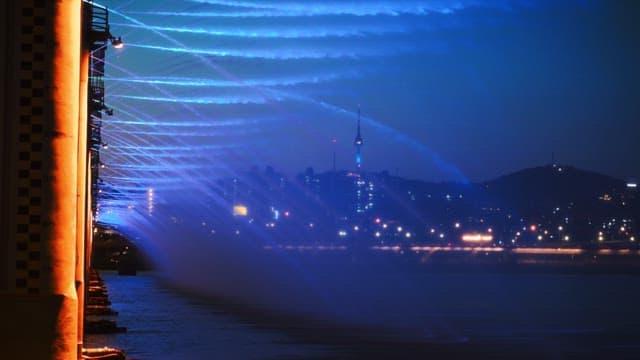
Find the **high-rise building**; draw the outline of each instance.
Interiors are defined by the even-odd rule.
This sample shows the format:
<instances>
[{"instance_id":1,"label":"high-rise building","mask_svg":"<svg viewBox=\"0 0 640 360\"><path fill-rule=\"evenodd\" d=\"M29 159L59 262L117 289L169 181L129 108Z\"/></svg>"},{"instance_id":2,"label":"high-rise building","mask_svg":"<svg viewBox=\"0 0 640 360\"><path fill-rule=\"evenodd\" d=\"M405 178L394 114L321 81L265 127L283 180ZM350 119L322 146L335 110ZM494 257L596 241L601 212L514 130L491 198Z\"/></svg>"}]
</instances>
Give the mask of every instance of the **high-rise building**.
<instances>
[{"instance_id":1,"label":"high-rise building","mask_svg":"<svg viewBox=\"0 0 640 360\"><path fill-rule=\"evenodd\" d=\"M361 170L362 159L361 152L361 148L363 144L363 140L361 135L360 122L360 107L358 107L357 131L356 138L355 136L354 144L356 148L356 164L357 170Z\"/></svg>"},{"instance_id":2,"label":"high-rise building","mask_svg":"<svg viewBox=\"0 0 640 360\"><path fill-rule=\"evenodd\" d=\"M363 139L361 134L360 107L358 107L357 132L354 142L356 149L356 173L353 174L355 179L354 183L355 189L355 209L356 213L361 214L365 213L373 207L374 193L374 185L372 181L368 180L366 176L361 172L362 164L362 157L361 148L363 144Z\"/></svg>"}]
</instances>

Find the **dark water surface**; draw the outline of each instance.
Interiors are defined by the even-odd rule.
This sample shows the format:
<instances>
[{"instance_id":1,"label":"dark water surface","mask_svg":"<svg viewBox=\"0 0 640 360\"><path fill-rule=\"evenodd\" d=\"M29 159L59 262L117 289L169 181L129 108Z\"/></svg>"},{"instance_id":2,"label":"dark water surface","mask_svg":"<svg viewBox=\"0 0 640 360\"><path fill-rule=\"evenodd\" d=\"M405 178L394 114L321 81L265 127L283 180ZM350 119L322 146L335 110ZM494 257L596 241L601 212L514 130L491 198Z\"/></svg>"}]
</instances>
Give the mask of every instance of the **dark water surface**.
<instances>
[{"instance_id":1,"label":"dark water surface","mask_svg":"<svg viewBox=\"0 0 640 360\"><path fill-rule=\"evenodd\" d=\"M407 332L385 329L384 325L364 329L296 318L285 318L182 292L167 286L151 272L129 277L103 271L102 276L108 287L113 309L121 313L115 318L120 326L125 326L129 332L121 334L87 336L86 346L112 346L121 348L133 359L437 359L521 358L568 359L602 358L613 359L640 359L640 277L620 274L590 275L463 273L413 274L412 283L420 284L419 290L411 289L411 299L404 299L400 293L394 307L387 301L378 305L375 298L361 306L363 313L393 324L408 323ZM395 282L388 278L383 281Z\"/></svg>"}]
</instances>

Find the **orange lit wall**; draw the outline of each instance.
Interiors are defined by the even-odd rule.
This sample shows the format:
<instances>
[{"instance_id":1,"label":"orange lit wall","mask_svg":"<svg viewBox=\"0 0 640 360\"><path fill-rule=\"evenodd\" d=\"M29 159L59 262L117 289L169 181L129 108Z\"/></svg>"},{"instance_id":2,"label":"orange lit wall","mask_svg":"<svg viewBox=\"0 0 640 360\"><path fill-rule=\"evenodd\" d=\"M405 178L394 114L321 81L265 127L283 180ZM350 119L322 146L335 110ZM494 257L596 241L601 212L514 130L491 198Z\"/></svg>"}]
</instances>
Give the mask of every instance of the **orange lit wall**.
<instances>
[{"instance_id":1,"label":"orange lit wall","mask_svg":"<svg viewBox=\"0 0 640 360\"><path fill-rule=\"evenodd\" d=\"M0 227L1 266L0 275L0 349L3 359L78 359L79 312L76 285L79 245L79 207L80 185L83 181L79 174L79 132L81 4L81 0L55 0L45 1L24 0L1 2L0 11L0 48L2 52L2 66L0 70L0 109L2 130L0 160L3 170L1 201L3 205Z\"/></svg>"}]
</instances>

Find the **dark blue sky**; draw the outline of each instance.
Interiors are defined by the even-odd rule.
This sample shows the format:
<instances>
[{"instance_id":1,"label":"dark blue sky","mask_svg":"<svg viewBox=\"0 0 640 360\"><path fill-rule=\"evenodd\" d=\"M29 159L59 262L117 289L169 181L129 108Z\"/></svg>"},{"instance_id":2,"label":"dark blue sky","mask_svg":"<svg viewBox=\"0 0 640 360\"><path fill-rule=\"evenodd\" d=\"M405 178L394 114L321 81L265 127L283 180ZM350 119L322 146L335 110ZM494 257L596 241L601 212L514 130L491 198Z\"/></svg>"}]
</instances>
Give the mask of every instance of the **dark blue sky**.
<instances>
[{"instance_id":1,"label":"dark blue sky","mask_svg":"<svg viewBox=\"0 0 640 360\"><path fill-rule=\"evenodd\" d=\"M112 32L128 43L124 50L109 50L107 71L108 101L117 113L105 123L104 135L111 146L104 160L111 165L104 178L165 178L168 184L172 176L203 178L222 176L257 165L270 165L291 175L311 165L318 171L329 170L334 146L339 169L354 168L354 139L358 104L362 107L364 169L398 171L401 176L431 180L485 180L522 168L550 163L552 150L559 162L624 178L640 178L640 70L640 1L323 1L112 1L105 3L111 10Z\"/></svg>"}]
</instances>

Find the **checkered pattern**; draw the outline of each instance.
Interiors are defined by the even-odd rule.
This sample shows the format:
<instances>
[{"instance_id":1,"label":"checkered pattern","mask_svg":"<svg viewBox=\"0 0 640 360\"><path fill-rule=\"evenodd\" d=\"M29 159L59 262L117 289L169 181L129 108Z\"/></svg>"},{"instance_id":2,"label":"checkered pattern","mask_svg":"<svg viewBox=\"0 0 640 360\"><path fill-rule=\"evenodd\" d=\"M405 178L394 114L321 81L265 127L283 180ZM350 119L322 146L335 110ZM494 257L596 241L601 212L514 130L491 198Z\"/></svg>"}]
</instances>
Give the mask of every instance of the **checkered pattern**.
<instances>
[{"instance_id":1,"label":"checkered pattern","mask_svg":"<svg viewBox=\"0 0 640 360\"><path fill-rule=\"evenodd\" d=\"M40 291L41 267L41 238L43 218L43 161L45 137L44 128L46 101L50 81L46 59L46 34L47 24L51 21L47 16L47 1L43 0L21 1L21 25L19 31L19 94L19 117L17 150L17 180L16 247L16 292L36 294Z\"/></svg>"}]
</instances>

